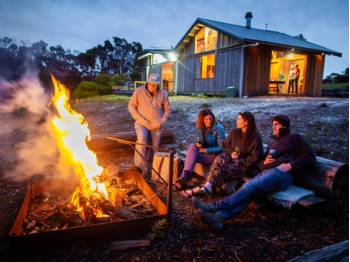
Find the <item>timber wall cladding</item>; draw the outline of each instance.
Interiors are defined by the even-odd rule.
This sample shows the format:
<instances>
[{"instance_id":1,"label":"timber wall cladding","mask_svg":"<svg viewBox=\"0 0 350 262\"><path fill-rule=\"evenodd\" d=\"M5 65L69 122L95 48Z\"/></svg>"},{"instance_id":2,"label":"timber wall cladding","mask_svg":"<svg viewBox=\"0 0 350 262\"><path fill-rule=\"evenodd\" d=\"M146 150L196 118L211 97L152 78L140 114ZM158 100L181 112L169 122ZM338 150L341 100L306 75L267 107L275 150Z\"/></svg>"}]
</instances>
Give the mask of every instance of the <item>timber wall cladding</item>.
<instances>
[{"instance_id":1,"label":"timber wall cladding","mask_svg":"<svg viewBox=\"0 0 350 262\"><path fill-rule=\"evenodd\" d=\"M242 43L243 42L239 40L227 35L220 32L218 34L217 45L217 49L225 47L230 46L238 45Z\"/></svg>"},{"instance_id":2,"label":"timber wall cladding","mask_svg":"<svg viewBox=\"0 0 350 262\"><path fill-rule=\"evenodd\" d=\"M240 82L241 58L242 54L239 47L234 47L242 42L222 33L218 33L217 47L215 61L215 77L210 79L199 79L200 56L212 53L207 51L205 54L195 54L195 38L193 37L180 53L180 59L176 64L177 93L189 94L194 92L199 93L205 93L216 94L225 93L226 88L229 86L239 87Z\"/></svg>"},{"instance_id":3,"label":"timber wall cladding","mask_svg":"<svg viewBox=\"0 0 350 262\"><path fill-rule=\"evenodd\" d=\"M215 93L224 93L228 86L234 86L238 88L240 83L241 57L242 53L240 48L229 48L227 49L222 49L217 51L216 63L215 70L215 80L214 84L215 88Z\"/></svg>"},{"instance_id":4,"label":"timber wall cladding","mask_svg":"<svg viewBox=\"0 0 350 262\"><path fill-rule=\"evenodd\" d=\"M193 37L189 43L185 45L183 50L180 53L180 57L183 58L194 55L195 51L195 38Z\"/></svg>"},{"instance_id":5,"label":"timber wall cladding","mask_svg":"<svg viewBox=\"0 0 350 262\"><path fill-rule=\"evenodd\" d=\"M178 60L177 65L177 72L176 76L177 84L177 92L180 93L185 93L189 94L193 92L194 86L194 74L195 70L194 65L194 58L193 56L182 60Z\"/></svg>"},{"instance_id":6,"label":"timber wall cladding","mask_svg":"<svg viewBox=\"0 0 350 262\"><path fill-rule=\"evenodd\" d=\"M177 93L184 94L190 94L193 92L194 88L195 69L194 60L195 59L194 54L194 37L184 48L180 53L180 58L176 63L176 79Z\"/></svg>"},{"instance_id":7,"label":"timber wall cladding","mask_svg":"<svg viewBox=\"0 0 350 262\"><path fill-rule=\"evenodd\" d=\"M246 60L244 76L244 86L243 95L252 96L264 95L267 94L268 84L269 86L269 81L271 58L271 49L267 47L263 46L258 46L256 47L252 47L246 48Z\"/></svg>"},{"instance_id":8,"label":"timber wall cladding","mask_svg":"<svg viewBox=\"0 0 350 262\"><path fill-rule=\"evenodd\" d=\"M305 88L304 95L307 96L321 96L321 86L323 77L324 63L325 61L324 56L315 54L309 54L307 59L307 63L305 79Z\"/></svg>"}]
</instances>

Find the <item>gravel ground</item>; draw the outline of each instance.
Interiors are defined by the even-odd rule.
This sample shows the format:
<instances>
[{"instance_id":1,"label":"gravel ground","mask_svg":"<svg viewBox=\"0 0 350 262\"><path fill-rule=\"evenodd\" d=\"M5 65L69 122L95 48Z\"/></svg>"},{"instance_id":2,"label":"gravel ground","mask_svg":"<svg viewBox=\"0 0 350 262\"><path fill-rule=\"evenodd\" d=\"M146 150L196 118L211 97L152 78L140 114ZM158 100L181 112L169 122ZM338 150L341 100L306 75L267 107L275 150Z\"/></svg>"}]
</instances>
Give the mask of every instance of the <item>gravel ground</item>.
<instances>
[{"instance_id":1,"label":"gravel ground","mask_svg":"<svg viewBox=\"0 0 350 262\"><path fill-rule=\"evenodd\" d=\"M213 231L200 221L190 201L181 197L178 193L174 193L174 223L169 231L158 229L156 238L151 247L119 252L111 251L108 243L92 246L74 245L64 250L58 249L54 252L31 256L20 254L15 258L20 260L55 261L171 261L179 260L188 261L273 261L283 261L302 254L307 251L319 248L348 239L348 214L344 215L337 211L333 202L328 202L324 206L310 210L297 209L286 210L267 203L251 204L247 210L227 224L224 232L218 233ZM232 99L193 97L171 97L172 112L165 128L173 131L176 136L175 149L186 150L188 144L194 141L194 124L198 112L201 108L210 107L228 132L235 126L235 119L239 111L251 111L255 116L259 130L265 143L271 142L271 118L276 114L283 113L290 117L292 125L292 132L301 133L314 149L317 155L347 163L349 159L349 100L334 98L305 98L265 97L242 99ZM22 201L27 180L14 181L7 176L9 170L13 169L18 163L17 150L21 143L36 134L40 119L27 118L25 114L2 114L1 118L9 125L4 125L0 130L0 251L10 260L15 254L9 252L9 242L6 237L12 225ZM72 106L85 116L93 134L108 133L133 130L133 121L127 110L128 97L109 96L82 100ZM112 152L98 154L98 160L105 166L111 161L123 163L125 167L131 164L132 158L131 154L125 154L119 158Z\"/></svg>"}]
</instances>

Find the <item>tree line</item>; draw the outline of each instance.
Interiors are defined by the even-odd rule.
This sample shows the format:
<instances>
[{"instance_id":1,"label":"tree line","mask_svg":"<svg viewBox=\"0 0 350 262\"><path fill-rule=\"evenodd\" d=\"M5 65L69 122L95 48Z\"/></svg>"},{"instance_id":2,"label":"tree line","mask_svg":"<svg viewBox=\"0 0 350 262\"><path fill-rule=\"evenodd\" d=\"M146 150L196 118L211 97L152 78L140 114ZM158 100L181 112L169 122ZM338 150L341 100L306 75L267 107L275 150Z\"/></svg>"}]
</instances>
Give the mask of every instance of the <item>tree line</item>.
<instances>
[{"instance_id":1,"label":"tree line","mask_svg":"<svg viewBox=\"0 0 350 262\"><path fill-rule=\"evenodd\" d=\"M52 73L72 89L78 85L81 81L94 79L97 75L127 75L132 78L137 78L137 68L135 64L137 55L143 50L142 45L138 42L129 42L123 38L113 37L111 41L106 39L103 44L100 44L84 52L72 51L68 49L64 49L61 45L53 46L49 46L46 42L41 41L30 44L23 42L17 43L12 39L8 37L4 37L0 39L0 77L10 81L18 79L29 69L35 68L38 71L40 79L45 83L49 83L49 74Z\"/></svg>"},{"instance_id":2,"label":"tree line","mask_svg":"<svg viewBox=\"0 0 350 262\"><path fill-rule=\"evenodd\" d=\"M346 68L344 71L339 74L340 73L332 73L326 77L323 81L323 83L330 83L334 84L339 83L348 83L349 81L349 68Z\"/></svg>"}]
</instances>

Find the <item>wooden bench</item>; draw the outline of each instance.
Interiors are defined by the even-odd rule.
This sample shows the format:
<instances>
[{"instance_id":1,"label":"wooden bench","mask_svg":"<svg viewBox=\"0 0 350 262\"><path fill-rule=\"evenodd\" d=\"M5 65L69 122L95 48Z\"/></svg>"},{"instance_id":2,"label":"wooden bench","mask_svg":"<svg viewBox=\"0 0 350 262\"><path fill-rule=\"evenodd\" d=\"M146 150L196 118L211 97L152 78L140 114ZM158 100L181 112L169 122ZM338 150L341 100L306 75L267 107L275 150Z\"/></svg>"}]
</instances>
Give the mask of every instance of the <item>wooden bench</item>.
<instances>
[{"instance_id":1,"label":"wooden bench","mask_svg":"<svg viewBox=\"0 0 350 262\"><path fill-rule=\"evenodd\" d=\"M312 206L326 201L326 200L322 198L315 195L309 195L311 196L307 196L301 199L297 202L298 205L304 207L310 207ZM210 167L209 166L205 166L199 163L196 163L194 169L194 171L197 175L202 176L206 178ZM247 177L243 177L244 181L247 182L252 178ZM274 199L273 194L269 195L271 196L272 200ZM226 188L229 188L230 186L231 185L226 185ZM283 191L286 192L287 192L289 188L285 190Z\"/></svg>"},{"instance_id":2,"label":"wooden bench","mask_svg":"<svg viewBox=\"0 0 350 262\"><path fill-rule=\"evenodd\" d=\"M317 204L325 202L326 200L316 195L312 195L304 197L297 202L298 205L304 207L310 207ZM209 175L208 174L210 167L199 163L196 163L193 172L194 172L198 175L205 178ZM229 183L223 186L227 192L228 194L231 186ZM244 181L247 182L252 178L247 177L243 177ZM288 189L284 191L285 192L289 191L288 190ZM272 195L272 200L274 199ZM184 155L184 152L181 153Z\"/></svg>"}]
</instances>

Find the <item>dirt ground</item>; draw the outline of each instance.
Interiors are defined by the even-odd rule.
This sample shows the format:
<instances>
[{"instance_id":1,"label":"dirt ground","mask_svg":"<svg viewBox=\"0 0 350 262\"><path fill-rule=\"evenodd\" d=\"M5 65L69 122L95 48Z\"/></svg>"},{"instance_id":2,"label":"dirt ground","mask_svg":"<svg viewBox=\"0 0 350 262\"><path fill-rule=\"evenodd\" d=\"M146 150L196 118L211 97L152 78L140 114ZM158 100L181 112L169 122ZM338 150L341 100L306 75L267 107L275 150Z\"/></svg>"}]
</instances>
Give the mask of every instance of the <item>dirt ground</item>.
<instances>
[{"instance_id":1,"label":"dirt ground","mask_svg":"<svg viewBox=\"0 0 350 262\"><path fill-rule=\"evenodd\" d=\"M186 261L284 261L309 251L348 239L348 214L344 214L335 208L336 203L328 202L324 205L308 210L297 208L286 210L265 202L250 205L248 209L236 218L228 222L223 233L215 232L199 220L190 200L185 199L175 192L174 199L173 224L169 231L158 230L152 246L121 252L112 251L109 247L109 243L103 243L93 246L75 245L65 249L58 249L53 252L38 254L27 257L26 255L9 253L9 241L7 236L23 199L26 184L28 180L16 182L4 177L7 171L15 166L17 161L14 149L18 143L26 139L28 130L24 131L21 125L7 130L5 124L0 134L0 252L8 259L47 261L171 261L179 260ZM237 113L241 111L250 111L255 115L258 128L265 144L271 142L271 118L276 114L282 113L290 116L292 132L301 133L318 155L338 161L349 163L349 100L338 98L307 98L263 97L243 99L234 99L191 97L171 97L172 113L164 128L172 130L176 137L176 143L172 146L180 151L184 151L194 138L196 116L201 108L210 107L228 132L234 127ZM93 134L108 133L133 130L133 121L127 110L128 97L109 96L82 100L73 104L74 108L85 116ZM132 164L132 154L127 154L118 160L113 152L107 152L96 155L103 166L112 161L125 168ZM0 115L4 121L11 121L10 115ZM23 118L23 125L27 124Z\"/></svg>"}]
</instances>

